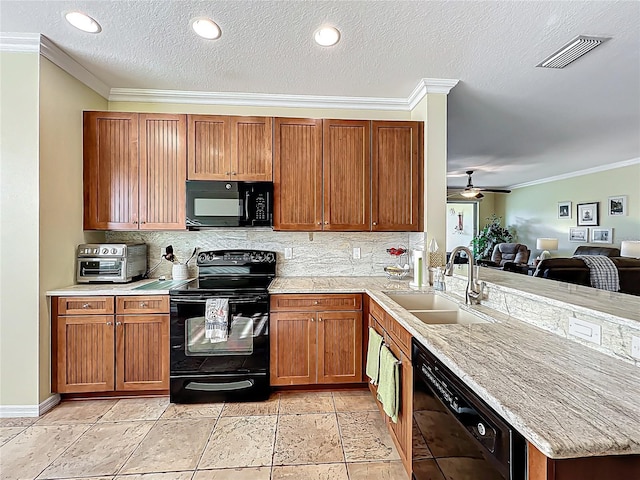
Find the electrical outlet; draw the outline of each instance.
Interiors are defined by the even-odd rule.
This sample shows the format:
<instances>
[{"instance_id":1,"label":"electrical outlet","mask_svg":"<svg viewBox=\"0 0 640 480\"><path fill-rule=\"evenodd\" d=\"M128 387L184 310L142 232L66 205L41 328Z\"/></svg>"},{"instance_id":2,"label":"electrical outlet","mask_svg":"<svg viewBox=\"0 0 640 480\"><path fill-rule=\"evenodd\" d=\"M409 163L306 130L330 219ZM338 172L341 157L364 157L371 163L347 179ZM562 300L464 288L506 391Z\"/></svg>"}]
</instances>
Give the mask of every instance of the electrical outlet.
<instances>
[{"instance_id":1,"label":"electrical outlet","mask_svg":"<svg viewBox=\"0 0 640 480\"><path fill-rule=\"evenodd\" d=\"M601 343L601 326L597 324L591 323L584 320L580 320L572 317L569 321L569 334L573 335L584 340L600 345Z\"/></svg>"},{"instance_id":2,"label":"electrical outlet","mask_svg":"<svg viewBox=\"0 0 640 480\"><path fill-rule=\"evenodd\" d=\"M636 359L640 360L640 337L634 336L632 336L631 356Z\"/></svg>"},{"instance_id":3,"label":"electrical outlet","mask_svg":"<svg viewBox=\"0 0 640 480\"><path fill-rule=\"evenodd\" d=\"M361 251L360 247L354 247L353 250L353 259L360 259L361 257Z\"/></svg>"},{"instance_id":4,"label":"electrical outlet","mask_svg":"<svg viewBox=\"0 0 640 480\"><path fill-rule=\"evenodd\" d=\"M293 257L293 252L291 247L285 247L284 250L284 258L287 259L292 259Z\"/></svg>"}]
</instances>

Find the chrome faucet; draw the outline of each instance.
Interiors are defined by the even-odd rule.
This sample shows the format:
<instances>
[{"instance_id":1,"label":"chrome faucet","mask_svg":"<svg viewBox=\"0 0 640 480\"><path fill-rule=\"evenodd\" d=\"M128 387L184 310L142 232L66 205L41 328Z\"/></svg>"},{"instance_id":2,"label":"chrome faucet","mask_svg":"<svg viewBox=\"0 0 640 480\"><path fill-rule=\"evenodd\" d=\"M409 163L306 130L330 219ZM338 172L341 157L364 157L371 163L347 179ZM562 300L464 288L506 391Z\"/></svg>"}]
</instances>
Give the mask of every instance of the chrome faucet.
<instances>
[{"instance_id":1,"label":"chrome faucet","mask_svg":"<svg viewBox=\"0 0 640 480\"><path fill-rule=\"evenodd\" d=\"M468 258L468 282L466 288L466 293L465 302L469 304L480 304L483 297L483 293L485 286L485 282L480 282L474 278L474 262L473 255L470 249L464 246L457 246L452 250L449 260L445 268L444 275L449 276L453 275L454 260L456 256L460 251L464 251Z\"/></svg>"}]
</instances>

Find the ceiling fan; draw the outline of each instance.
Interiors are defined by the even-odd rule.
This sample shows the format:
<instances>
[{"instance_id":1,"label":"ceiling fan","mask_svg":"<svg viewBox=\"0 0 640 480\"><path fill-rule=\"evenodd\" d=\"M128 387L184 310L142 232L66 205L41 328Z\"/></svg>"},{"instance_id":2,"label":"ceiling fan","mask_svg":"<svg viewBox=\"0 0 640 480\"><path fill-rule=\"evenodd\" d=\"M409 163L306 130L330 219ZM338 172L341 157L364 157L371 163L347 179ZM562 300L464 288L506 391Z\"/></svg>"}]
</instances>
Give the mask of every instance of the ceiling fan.
<instances>
[{"instance_id":1,"label":"ceiling fan","mask_svg":"<svg viewBox=\"0 0 640 480\"><path fill-rule=\"evenodd\" d=\"M479 199L485 196L480 192L507 193L511 193L511 190L505 189L498 189L486 188L474 187L472 180L472 175L474 171L469 169L466 173L468 177L468 181L466 186L464 189L449 196L460 195L466 198L474 198Z\"/></svg>"}]
</instances>

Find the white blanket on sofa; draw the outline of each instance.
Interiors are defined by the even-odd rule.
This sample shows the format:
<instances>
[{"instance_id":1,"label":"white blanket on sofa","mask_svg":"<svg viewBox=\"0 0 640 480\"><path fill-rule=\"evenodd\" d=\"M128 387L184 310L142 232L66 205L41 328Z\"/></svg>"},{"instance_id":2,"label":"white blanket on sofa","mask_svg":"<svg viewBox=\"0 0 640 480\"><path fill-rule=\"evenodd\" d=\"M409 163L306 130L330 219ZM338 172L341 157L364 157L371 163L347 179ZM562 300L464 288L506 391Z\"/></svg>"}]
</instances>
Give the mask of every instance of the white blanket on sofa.
<instances>
[{"instance_id":1,"label":"white blanket on sofa","mask_svg":"<svg viewBox=\"0 0 640 480\"><path fill-rule=\"evenodd\" d=\"M617 268L613 261L608 257L603 255L578 255L573 257L583 260L590 270L590 282L592 287L616 292L620 290L619 276Z\"/></svg>"}]
</instances>

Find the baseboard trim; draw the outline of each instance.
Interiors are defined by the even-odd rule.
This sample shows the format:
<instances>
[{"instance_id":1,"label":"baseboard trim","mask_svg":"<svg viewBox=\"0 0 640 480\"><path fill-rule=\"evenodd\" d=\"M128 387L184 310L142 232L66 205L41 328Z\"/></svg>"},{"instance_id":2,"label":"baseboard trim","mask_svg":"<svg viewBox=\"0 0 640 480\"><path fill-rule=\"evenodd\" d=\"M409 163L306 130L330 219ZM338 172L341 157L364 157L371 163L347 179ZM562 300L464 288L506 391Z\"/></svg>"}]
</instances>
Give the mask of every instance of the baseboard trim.
<instances>
[{"instance_id":1,"label":"baseboard trim","mask_svg":"<svg viewBox=\"0 0 640 480\"><path fill-rule=\"evenodd\" d=\"M53 408L62 400L59 394L53 394L38 405L0 405L0 418L31 417L39 417Z\"/></svg>"}]
</instances>

